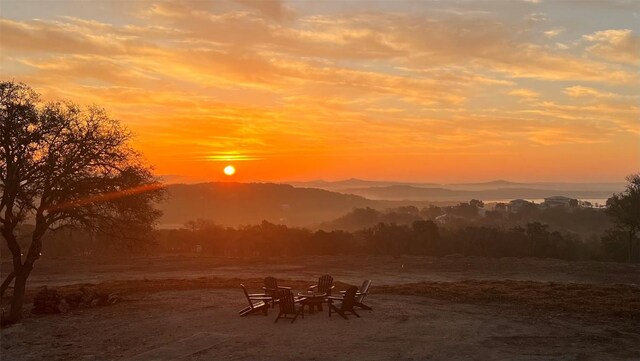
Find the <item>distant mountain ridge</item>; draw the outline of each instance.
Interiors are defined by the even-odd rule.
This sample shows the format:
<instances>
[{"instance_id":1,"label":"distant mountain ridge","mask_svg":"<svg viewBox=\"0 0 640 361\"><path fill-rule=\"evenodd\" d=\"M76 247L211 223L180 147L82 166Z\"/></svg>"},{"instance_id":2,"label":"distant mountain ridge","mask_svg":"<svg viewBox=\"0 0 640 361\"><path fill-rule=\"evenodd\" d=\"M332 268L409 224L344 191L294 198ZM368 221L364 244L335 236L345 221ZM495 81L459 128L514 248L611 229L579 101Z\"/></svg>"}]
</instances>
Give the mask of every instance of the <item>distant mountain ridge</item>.
<instances>
[{"instance_id":1,"label":"distant mountain ridge","mask_svg":"<svg viewBox=\"0 0 640 361\"><path fill-rule=\"evenodd\" d=\"M485 183L478 189L455 189L443 186L433 187L416 186L408 184L398 184L374 186L369 185L386 182L365 181L350 179L339 183L342 188L338 191L317 188L297 187L288 184L216 182L193 184L177 184L167 185L167 199L160 203L159 208L165 212L160 222L162 226L172 228L181 226L187 221L201 218L212 220L222 225L233 226L258 223L263 220L294 226L303 226L316 225L343 215L357 208L369 207L381 210L387 208L411 205L421 208L430 204L447 205L468 201L473 198L485 201L501 199L535 199L558 195L567 196L580 199L609 198L613 192L609 190L592 190L594 191L511 187L505 187L505 182L495 183L501 185L492 189L484 189ZM344 185L357 185L350 188Z\"/></svg>"},{"instance_id":2,"label":"distant mountain ridge","mask_svg":"<svg viewBox=\"0 0 640 361\"><path fill-rule=\"evenodd\" d=\"M564 191L566 190L577 191L595 191L618 192L624 190L625 182L586 182L582 183L576 182L515 182L501 179L485 182L463 183L432 183L410 182L382 181L375 181L352 178L347 180L333 181L317 180L305 182L289 182L289 184L299 187L308 187L325 189L335 191L349 191L353 189L359 189L371 187L398 186L410 186L418 188L440 188L454 190L485 190L501 188L518 188L541 189Z\"/></svg>"},{"instance_id":3,"label":"distant mountain ridge","mask_svg":"<svg viewBox=\"0 0 640 361\"><path fill-rule=\"evenodd\" d=\"M304 225L329 219L359 207L372 206L375 202L356 195L344 194L313 188L297 188L290 185L267 183L247 183L213 182L196 184L176 184L166 186L167 199L159 204L164 213L160 223L166 225L181 225L187 221L200 218L213 220L221 225L237 225L255 223L265 220L275 223L283 223L291 225Z\"/></svg>"},{"instance_id":4,"label":"distant mountain ridge","mask_svg":"<svg viewBox=\"0 0 640 361\"><path fill-rule=\"evenodd\" d=\"M471 199L477 199L485 201L492 200L508 200L520 198L529 199L538 199L561 195L574 198L583 199L605 199L611 197L613 191L606 191L596 190L592 191L578 190L546 189L524 188L505 188L466 190L442 188L435 188L417 187L405 185L393 185L395 186L374 187L346 189L342 192L358 195L369 199L378 200L400 201L405 200L428 201L467 201Z\"/></svg>"},{"instance_id":5,"label":"distant mountain ridge","mask_svg":"<svg viewBox=\"0 0 640 361\"><path fill-rule=\"evenodd\" d=\"M505 180L493 180L493 181L474 183L455 183L450 185L465 186L501 186L520 185L524 184L526 183L521 183L513 182Z\"/></svg>"},{"instance_id":6,"label":"distant mountain ridge","mask_svg":"<svg viewBox=\"0 0 640 361\"><path fill-rule=\"evenodd\" d=\"M425 186L437 186L440 184L432 183L399 182L389 181L377 181L365 180L354 178L337 181L316 180L304 182L290 182L284 183L299 187L306 187L336 190L348 188L380 186L402 185Z\"/></svg>"}]
</instances>

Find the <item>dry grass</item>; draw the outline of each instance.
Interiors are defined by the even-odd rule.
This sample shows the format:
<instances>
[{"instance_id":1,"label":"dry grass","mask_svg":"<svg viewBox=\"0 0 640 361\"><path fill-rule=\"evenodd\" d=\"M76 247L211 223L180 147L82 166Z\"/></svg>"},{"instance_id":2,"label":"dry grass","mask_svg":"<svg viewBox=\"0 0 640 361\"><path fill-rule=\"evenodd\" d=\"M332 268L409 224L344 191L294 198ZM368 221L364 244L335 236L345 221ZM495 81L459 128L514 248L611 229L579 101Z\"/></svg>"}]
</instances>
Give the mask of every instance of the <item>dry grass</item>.
<instances>
[{"instance_id":1,"label":"dry grass","mask_svg":"<svg viewBox=\"0 0 640 361\"><path fill-rule=\"evenodd\" d=\"M498 281L488 281L469 280L456 282L426 282L387 286L372 287L372 293L384 293L420 296L456 302L479 304L500 304L511 305L534 311L542 310L617 317L640 320L640 288L634 286L618 284L614 285L606 285L521 281L504 280Z\"/></svg>"},{"instance_id":2,"label":"dry grass","mask_svg":"<svg viewBox=\"0 0 640 361\"><path fill-rule=\"evenodd\" d=\"M96 284L77 284L54 287L58 292L64 295L85 288L94 290L98 292L110 294L116 294L122 297L142 293L151 293L167 291L171 291L209 289L229 289L236 288L240 291L240 284L244 284L250 293L254 293L261 290L264 281L260 278L233 278L204 277L195 279L130 280L108 281ZM291 287L295 290L304 290L316 283L312 281L285 279L287 280L279 280L279 284ZM31 301L39 289L29 289L26 296L27 300ZM340 282L335 282L336 288L340 290L345 290L350 285Z\"/></svg>"},{"instance_id":3,"label":"dry grass","mask_svg":"<svg viewBox=\"0 0 640 361\"><path fill-rule=\"evenodd\" d=\"M549 311L640 320L640 287L628 285L604 285L502 280L492 281L469 280L453 282L426 282L372 287L371 294L381 293L419 296L449 301L476 304L495 304L511 306L532 311ZM79 290L83 287L107 294L115 294L124 299L135 294L153 293L167 291L221 289L238 289L242 282L251 293L260 290L264 281L259 278L227 278L210 277L193 279L136 280L110 281L97 284L78 284L55 287L63 295ZM278 283L300 290L306 289L314 281L283 279ZM344 290L350 285L336 281L336 290ZM38 289L29 289L26 300L31 301ZM240 291L237 297L242 297Z\"/></svg>"}]
</instances>

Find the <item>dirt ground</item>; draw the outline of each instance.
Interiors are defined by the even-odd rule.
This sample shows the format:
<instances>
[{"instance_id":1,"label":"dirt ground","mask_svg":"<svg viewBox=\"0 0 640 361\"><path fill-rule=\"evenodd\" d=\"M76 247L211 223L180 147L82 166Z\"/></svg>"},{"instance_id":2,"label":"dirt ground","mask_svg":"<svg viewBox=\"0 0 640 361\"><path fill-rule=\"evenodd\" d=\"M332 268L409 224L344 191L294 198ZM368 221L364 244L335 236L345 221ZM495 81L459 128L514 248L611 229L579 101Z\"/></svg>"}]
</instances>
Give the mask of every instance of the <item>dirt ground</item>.
<instances>
[{"instance_id":1,"label":"dirt ground","mask_svg":"<svg viewBox=\"0 0 640 361\"><path fill-rule=\"evenodd\" d=\"M580 308L567 312L553 308L536 308L537 300L527 306L515 299L497 297L493 303L471 297L437 296L423 285L437 281L450 286L474 284L464 280L478 280L478 285L512 284L496 280L514 280L519 287L531 280L536 288L553 281L553 288L572 288L572 282L589 294L592 288L594 297L608 297L609 285L615 284L626 293L620 302L633 303L640 289L640 265L527 259L392 257L314 257L284 260L240 260L183 256L103 261L84 259L41 260L30 282L31 291L42 285L62 287L80 283L97 283L120 292L122 300L114 305L45 316L29 315L22 323L2 329L0 352L3 360L411 360L640 360L640 318L603 313L583 313ZM361 318L327 317L327 311L307 315L293 324L281 321L274 323L278 306L266 316L256 315L240 318L236 312L247 303L236 283L245 279L255 293L258 279L268 275L290 280L296 290L325 272L332 274L337 281L358 285L365 278L372 278L375 285L387 285L369 295L367 302L375 310L360 312ZM214 288L201 287L212 278L229 281ZM110 280L132 280L118 289ZM482 294L499 288L492 286L477 293ZM134 288L145 282L155 286ZM412 283L421 283L423 288L415 288ZM539 297L556 297L549 293ZM2 273L8 272L3 263Z\"/></svg>"}]
</instances>

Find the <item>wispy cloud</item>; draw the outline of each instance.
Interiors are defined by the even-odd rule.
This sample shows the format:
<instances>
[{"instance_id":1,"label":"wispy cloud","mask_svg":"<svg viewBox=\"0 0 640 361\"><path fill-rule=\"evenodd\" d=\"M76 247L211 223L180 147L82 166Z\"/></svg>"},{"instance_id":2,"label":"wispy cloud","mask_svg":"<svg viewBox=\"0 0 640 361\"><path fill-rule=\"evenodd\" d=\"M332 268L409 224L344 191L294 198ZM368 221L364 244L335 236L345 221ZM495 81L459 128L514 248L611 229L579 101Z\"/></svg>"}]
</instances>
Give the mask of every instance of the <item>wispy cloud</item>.
<instances>
[{"instance_id":1,"label":"wispy cloud","mask_svg":"<svg viewBox=\"0 0 640 361\"><path fill-rule=\"evenodd\" d=\"M627 144L637 139L639 36L630 28L578 31L573 24L557 22L551 2L525 1L505 4L463 2L453 7L444 2L401 2L384 5L395 9L352 10L347 4L327 3L315 11L299 2L239 0L209 2L168 0L137 3L113 21L67 14L40 19L0 18L0 63L3 73L32 84L49 98L66 97L85 103L100 103L136 130L138 145L163 173L200 172L180 165L179 161L244 161L248 164L269 163L272 168L310 168L290 160L297 157L320 160L329 157L359 157L365 154L411 155L477 153L542 152L540 146L588 144L603 151L612 143Z\"/></svg>"},{"instance_id":2,"label":"wispy cloud","mask_svg":"<svg viewBox=\"0 0 640 361\"><path fill-rule=\"evenodd\" d=\"M612 30L608 30L598 31L594 33L582 36L584 40L591 44L587 49L587 52L601 58L615 62L621 62L631 64L637 67L640 66L640 37L629 29Z\"/></svg>"}]
</instances>

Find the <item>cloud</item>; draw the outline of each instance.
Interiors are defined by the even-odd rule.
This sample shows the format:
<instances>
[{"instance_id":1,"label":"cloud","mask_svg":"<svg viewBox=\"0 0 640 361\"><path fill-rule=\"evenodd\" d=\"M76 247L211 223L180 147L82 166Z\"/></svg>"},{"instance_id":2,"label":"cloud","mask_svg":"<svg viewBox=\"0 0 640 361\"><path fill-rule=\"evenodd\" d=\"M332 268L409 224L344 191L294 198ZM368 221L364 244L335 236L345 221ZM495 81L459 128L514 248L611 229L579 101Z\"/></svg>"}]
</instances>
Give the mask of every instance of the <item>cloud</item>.
<instances>
[{"instance_id":1,"label":"cloud","mask_svg":"<svg viewBox=\"0 0 640 361\"><path fill-rule=\"evenodd\" d=\"M543 22L547 21L547 14L545 13L532 13L530 14L526 15L524 19L531 22Z\"/></svg>"},{"instance_id":2,"label":"cloud","mask_svg":"<svg viewBox=\"0 0 640 361\"><path fill-rule=\"evenodd\" d=\"M293 18L295 15L294 11L289 7L283 4L283 2L279 0L233 0L246 6L256 9L277 21L289 20Z\"/></svg>"},{"instance_id":3,"label":"cloud","mask_svg":"<svg viewBox=\"0 0 640 361\"><path fill-rule=\"evenodd\" d=\"M579 86L571 86L573 87L568 87L564 89L564 93L571 97L598 96L612 96L609 94L603 93L595 89L589 87Z\"/></svg>"},{"instance_id":4,"label":"cloud","mask_svg":"<svg viewBox=\"0 0 640 361\"><path fill-rule=\"evenodd\" d=\"M459 9L420 12L341 11L340 6L328 12L314 12L296 3L231 0L227 1L166 1L141 3L136 12L113 23L68 16L42 20L0 19L0 56L4 73L29 82L49 98L67 97L82 102L104 105L141 135L138 144L160 162L202 159L215 155L234 154L266 160L283 158L290 154L442 154L513 151L514 146L606 143L637 132L637 95L638 72L628 66L636 58L637 36L629 30L608 30L588 34L562 44L554 40L565 28L540 22L544 14L533 15L529 22L520 22L522 13L510 21L462 2ZM532 5L520 4L529 13ZM563 33L563 40L573 32Z\"/></svg>"},{"instance_id":5,"label":"cloud","mask_svg":"<svg viewBox=\"0 0 640 361\"><path fill-rule=\"evenodd\" d=\"M520 89L515 89L507 92L507 94L527 99L531 99L538 98L540 97L540 93L537 92L529 89L519 88Z\"/></svg>"},{"instance_id":6,"label":"cloud","mask_svg":"<svg viewBox=\"0 0 640 361\"><path fill-rule=\"evenodd\" d=\"M544 32L544 35L548 38L554 38L566 30L562 28L553 28L555 29L551 29Z\"/></svg>"},{"instance_id":7,"label":"cloud","mask_svg":"<svg viewBox=\"0 0 640 361\"><path fill-rule=\"evenodd\" d=\"M630 29L622 29L620 30L610 30L598 31L588 35L584 35L583 38L586 42L593 44L586 49L589 54L614 62L626 63L638 66L640 63L640 37L632 32Z\"/></svg>"},{"instance_id":8,"label":"cloud","mask_svg":"<svg viewBox=\"0 0 640 361\"><path fill-rule=\"evenodd\" d=\"M121 53L125 51L125 46L122 42L114 41L96 36L89 36L80 32L78 28L68 23L48 22L41 21L19 22L6 19L0 19L0 32L2 39L2 48L9 48L24 52L28 51L33 52L49 53L53 52L58 53L82 53L105 54Z\"/></svg>"}]
</instances>

